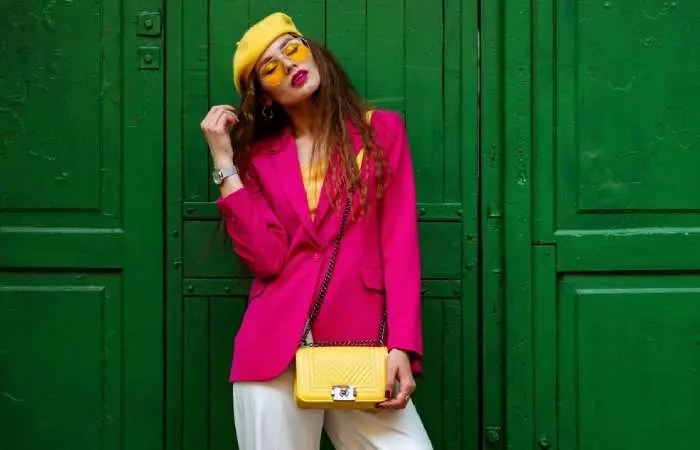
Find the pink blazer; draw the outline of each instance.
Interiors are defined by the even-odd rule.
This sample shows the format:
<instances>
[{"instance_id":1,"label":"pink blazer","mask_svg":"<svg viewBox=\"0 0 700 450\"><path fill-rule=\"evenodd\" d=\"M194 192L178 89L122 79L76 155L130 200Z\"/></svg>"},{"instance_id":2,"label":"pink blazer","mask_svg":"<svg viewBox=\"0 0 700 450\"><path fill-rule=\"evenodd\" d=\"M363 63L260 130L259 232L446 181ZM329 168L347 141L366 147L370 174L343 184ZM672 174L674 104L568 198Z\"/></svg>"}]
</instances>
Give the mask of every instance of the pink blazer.
<instances>
[{"instance_id":1,"label":"pink blazer","mask_svg":"<svg viewBox=\"0 0 700 450\"><path fill-rule=\"evenodd\" d=\"M341 212L334 212L325 193L321 194L315 220L311 220L293 136L289 132L257 144L243 188L217 201L235 252L254 274L247 310L234 342L229 381L269 380L279 375L292 363L312 304L325 271L340 224ZM369 211L359 219L348 222L326 298L312 330L313 340L377 339L384 295L386 296L388 317L387 346L412 352L414 358L412 368L416 374L421 372L422 344L420 287L421 280L415 192L412 162L404 124L399 114L378 109L371 118L375 134L384 151L391 175L381 200L376 202L371 176L368 191ZM349 129L356 152L362 148L362 141L355 129ZM367 171L367 158L363 158L362 170Z\"/></svg>"}]
</instances>

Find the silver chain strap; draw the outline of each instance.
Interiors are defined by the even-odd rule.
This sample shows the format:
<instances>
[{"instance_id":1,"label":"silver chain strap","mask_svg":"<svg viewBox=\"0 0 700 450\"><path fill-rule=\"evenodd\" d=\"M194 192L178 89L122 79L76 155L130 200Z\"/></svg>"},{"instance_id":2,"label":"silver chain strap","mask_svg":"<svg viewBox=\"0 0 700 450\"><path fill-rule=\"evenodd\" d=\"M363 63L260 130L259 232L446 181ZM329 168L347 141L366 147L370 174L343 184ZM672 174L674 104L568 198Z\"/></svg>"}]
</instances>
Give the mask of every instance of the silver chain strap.
<instances>
[{"instance_id":1,"label":"silver chain strap","mask_svg":"<svg viewBox=\"0 0 700 450\"><path fill-rule=\"evenodd\" d=\"M328 264L328 268L322 282L319 293L310 310L309 316L301 339L299 345L303 347L316 346L382 346L385 338L387 317L386 304L386 299L384 300L383 313L379 328L379 335L377 340L364 339L366 340L332 341L314 342L310 344L306 342L314 322L319 314L322 303L325 298L335 266L341 240L344 233L347 222L351 209L351 200L349 197L345 204L339 231L335 239L333 250Z\"/></svg>"}]
</instances>

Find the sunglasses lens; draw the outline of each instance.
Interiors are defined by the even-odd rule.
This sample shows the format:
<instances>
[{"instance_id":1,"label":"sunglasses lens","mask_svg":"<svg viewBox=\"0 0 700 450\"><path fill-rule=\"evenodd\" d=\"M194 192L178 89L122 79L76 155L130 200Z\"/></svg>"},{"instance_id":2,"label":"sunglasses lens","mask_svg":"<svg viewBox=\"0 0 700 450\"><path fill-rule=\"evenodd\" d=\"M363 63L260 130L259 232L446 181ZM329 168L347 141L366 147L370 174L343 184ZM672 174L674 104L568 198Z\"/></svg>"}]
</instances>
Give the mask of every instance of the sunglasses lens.
<instances>
[{"instance_id":1,"label":"sunglasses lens","mask_svg":"<svg viewBox=\"0 0 700 450\"><path fill-rule=\"evenodd\" d=\"M275 85L280 84L284 77L284 71L282 66L279 61L270 61L263 66L260 71L260 75L261 81L268 85Z\"/></svg>"},{"instance_id":2,"label":"sunglasses lens","mask_svg":"<svg viewBox=\"0 0 700 450\"><path fill-rule=\"evenodd\" d=\"M289 42L284 49L285 56L291 61L295 63L301 62L307 59L309 55L309 48L300 41L299 40L295 40Z\"/></svg>"}]
</instances>

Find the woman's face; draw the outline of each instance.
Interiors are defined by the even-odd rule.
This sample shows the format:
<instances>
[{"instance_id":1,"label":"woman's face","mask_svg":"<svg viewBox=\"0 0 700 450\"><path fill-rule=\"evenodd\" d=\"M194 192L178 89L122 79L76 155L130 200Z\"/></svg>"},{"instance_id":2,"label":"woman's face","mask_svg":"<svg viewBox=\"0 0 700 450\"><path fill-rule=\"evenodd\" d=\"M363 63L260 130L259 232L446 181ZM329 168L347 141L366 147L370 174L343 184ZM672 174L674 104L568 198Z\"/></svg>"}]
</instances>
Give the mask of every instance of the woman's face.
<instances>
[{"instance_id":1,"label":"woman's face","mask_svg":"<svg viewBox=\"0 0 700 450\"><path fill-rule=\"evenodd\" d=\"M270 99L284 107L296 105L308 99L318 88L320 84L320 76L319 71L310 49L305 41L301 38L287 34L276 39L265 51L258 62L255 71L263 89Z\"/></svg>"}]
</instances>

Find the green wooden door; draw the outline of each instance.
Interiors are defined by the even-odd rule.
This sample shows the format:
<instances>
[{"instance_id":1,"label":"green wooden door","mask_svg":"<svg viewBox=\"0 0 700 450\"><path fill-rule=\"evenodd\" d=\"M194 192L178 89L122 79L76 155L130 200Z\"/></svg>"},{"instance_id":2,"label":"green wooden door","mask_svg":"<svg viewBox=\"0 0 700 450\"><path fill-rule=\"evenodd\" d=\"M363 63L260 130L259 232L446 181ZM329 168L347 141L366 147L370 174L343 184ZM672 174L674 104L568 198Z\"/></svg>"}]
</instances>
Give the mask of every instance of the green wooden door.
<instances>
[{"instance_id":1,"label":"green wooden door","mask_svg":"<svg viewBox=\"0 0 700 450\"><path fill-rule=\"evenodd\" d=\"M238 102L231 80L231 51L247 25L276 10L286 10L308 36L325 43L338 55L357 87L376 106L402 112L407 123L415 162L418 187L421 244L423 253L426 371L415 398L436 448L475 448L478 434L477 251L477 163L476 144L477 3L448 0L427 5L399 0L330 0L224 1L171 2L168 12L168 112L168 236L168 430L169 450L234 448L230 387L227 381L233 338L245 308L249 279L228 245L213 239L218 213L213 203L218 191L210 180L209 155L198 125L211 104Z\"/></svg>"},{"instance_id":2,"label":"green wooden door","mask_svg":"<svg viewBox=\"0 0 700 450\"><path fill-rule=\"evenodd\" d=\"M505 326L502 345L486 345L486 354L504 350L505 372L486 357L485 424L506 425L508 438L493 448L582 450L653 449L657 448L692 449L700 448L700 377L700 112L699 108L700 44L697 28L700 12L698 2L652 1L506 1L484 3L484 93L484 156L493 147L498 169L485 171L485 183L484 197L503 195L505 294L503 299ZM485 338L498 340L498 321L485 318ZM486 277L484 302L494 302L497 283ZM485 255L499 248L498 240L486 240ZM485 261L484 275L497 264Z\"/></svg>"},{"instance_id":3,"label":"green wooden door","mask_svg":"<svg viewBox=\"0 0 700 450\"><path fill-rule=\"evenodd\" d=\"M163 383L162 344L162 235L163 75L157 68L158 49L140 49L161 46L159 35L138 36L138 13L160 9L157 0L77 2L5 1L0 16L0 284L0 446L3 450L64 449L156 449L162 446ZM158 33L156 22L143 33Z\"/></svg>"}]
</instances>

